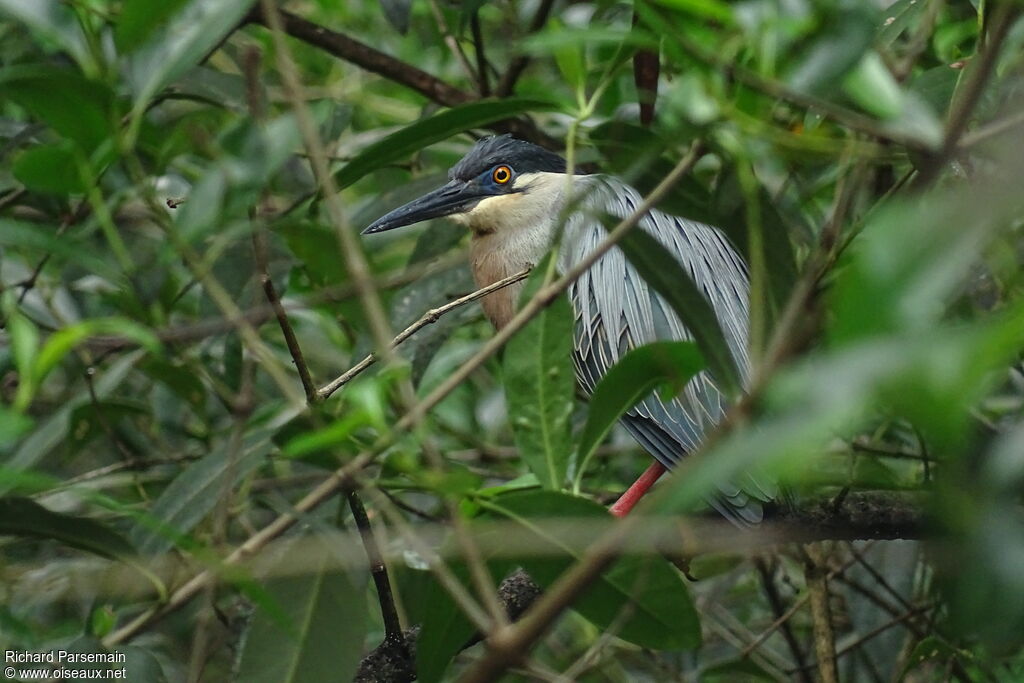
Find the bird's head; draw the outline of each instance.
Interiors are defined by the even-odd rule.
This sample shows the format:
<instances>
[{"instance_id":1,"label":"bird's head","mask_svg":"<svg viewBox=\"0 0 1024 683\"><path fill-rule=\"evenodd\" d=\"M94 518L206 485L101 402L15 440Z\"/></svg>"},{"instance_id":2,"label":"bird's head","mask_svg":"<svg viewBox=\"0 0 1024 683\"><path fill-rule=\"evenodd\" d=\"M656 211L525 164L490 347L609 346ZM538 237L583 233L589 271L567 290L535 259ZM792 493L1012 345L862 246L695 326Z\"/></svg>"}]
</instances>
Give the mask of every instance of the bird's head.
<instances>
[{"instance_id":1,"label":"bird's head","mask_svg":"<svg viewBox=\"0 0 1024 683\"><path fill-rule=\"evenodd\" d=\"M450 216L485 232L496 215L504 212L515 199L531 193L546 174L565 174L566 162L562 157L534 144L503 135L483 138L450 170L448 183L380 217L364 230L362 234L373 234L413 224L436 217Z\"/></svg>"}]
</instances>

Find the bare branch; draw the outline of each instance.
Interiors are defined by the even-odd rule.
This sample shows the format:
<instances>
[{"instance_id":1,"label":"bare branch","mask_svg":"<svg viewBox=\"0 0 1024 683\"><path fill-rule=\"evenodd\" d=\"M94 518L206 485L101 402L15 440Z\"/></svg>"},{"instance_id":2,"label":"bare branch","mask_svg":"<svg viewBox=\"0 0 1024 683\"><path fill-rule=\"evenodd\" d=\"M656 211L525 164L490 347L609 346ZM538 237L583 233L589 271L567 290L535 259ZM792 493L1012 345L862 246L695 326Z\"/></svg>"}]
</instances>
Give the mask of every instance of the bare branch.
<instances>
[{"instance_id":1,"label":"bare branch","mask_svg":"<svg viewBox=\"0 0 1024 683\"><path fill-rule=\"evenodd\" d=\"M377 592L385 631L385 640L404 648L405 642L385 563L364 506L356 491L350 489L345 492L356 525L362 538ZM404 657L409 660L408 651L404 651Z\"/></svg>"},{"instance_id":2,"label":"bare branch","mask_svg":"<svg viewBox=\"0 0 1024 683\"><path fill-rule=\"evenodd\" d=\"M839 683L836 659L835 638L829 599L827 560L827 553L818 543L805 547L805 579L807 584L812 617L815 652L817 656L817 666L822 683Z\"/></svg>"},{"instance_id":3,"label":"bare branch","mask_svg":"<svg viewBox=\"0 0 1024 683\"><path fill-rule=\"evenodd\" d=\"M395 337L390 344L391 348L395 348L421 329L436 322L440 317L457 308L482 298L494 292L524 279L529 274L529 270L525 270L484 287L437 308L429 310ZM317 391L319 400L325 399L378 361L377 355L371 353L350 369Z\"/></svg>"},{"instance_id":4,"label":"bare branch","mask_svg":"<svg viewBox=\"0 0 1024 683\"><path fill-rule=\"evenodd\" d=\"M293 37L324 50L337 57L407 87L444 106L453 107L477 100L474 95L457 88L418 68L379 51L346 35L311 22L287 11L279 10L282 31ZM561 140L546 134L530 121L525 119L507 119L487 126L498 133L509 133L553 150L561 149ZM267 19L261 8L256 7L246 16L246 21L267 26Z\"/></svg>"},{"instance_id":5,"label":"bare branch","mask_svg":"<svg viewBox=\"0 0 1024 683\"><path fill-rule=\"evenodd\" d=\"M452 33L450 28L437 1L438 0L429 0L429 4L440 32L444 41L463 69L470 81L475 80L476 75L472 66L467 56L458 41Z\"/></svg>"},{"instance_id":6,"label":"bare branch","mask_svg":"<svg viewBox=\"0 0 1024 683\"><path fill-rule=\"evenodd\" d=\"M473 96L412 65L392 57L346 35L311 22L290 12L279 10L281 29L290 36L324 50L341 59L407 87L444 106L452 107L472 101ZM245 20L268 26L267 18L260 7L254 7Z\"/></svg>"}]
</instances>

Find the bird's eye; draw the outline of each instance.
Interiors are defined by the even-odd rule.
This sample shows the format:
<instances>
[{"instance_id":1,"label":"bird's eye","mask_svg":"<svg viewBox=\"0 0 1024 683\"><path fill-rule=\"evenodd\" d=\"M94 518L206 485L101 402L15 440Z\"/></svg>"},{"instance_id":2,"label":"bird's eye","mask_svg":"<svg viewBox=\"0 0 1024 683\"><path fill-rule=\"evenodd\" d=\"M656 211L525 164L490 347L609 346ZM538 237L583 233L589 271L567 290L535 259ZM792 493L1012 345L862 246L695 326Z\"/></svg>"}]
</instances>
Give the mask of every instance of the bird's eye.
<instances>
[{"instance_id":1,"label":"bird's eye","mask_svg":"<svg viewBox=\"0 0 1024 683\"><path fill-rule=\"evenodd\" d=\"M512 178L512 171L509 166L502 165L495 168L492 172L492 179L499 184L505 184Z\"/></svg>"}]
</instances>

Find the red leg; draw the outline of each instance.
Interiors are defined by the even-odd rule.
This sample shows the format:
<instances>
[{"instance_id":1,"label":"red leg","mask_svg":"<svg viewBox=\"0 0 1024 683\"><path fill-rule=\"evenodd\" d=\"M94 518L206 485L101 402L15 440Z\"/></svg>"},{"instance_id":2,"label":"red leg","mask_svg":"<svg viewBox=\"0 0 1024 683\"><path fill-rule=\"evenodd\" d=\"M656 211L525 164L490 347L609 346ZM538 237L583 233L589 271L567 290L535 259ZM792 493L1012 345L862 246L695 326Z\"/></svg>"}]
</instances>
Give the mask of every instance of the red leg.
<instances>
[{"instance_id":1,"label":"red leg","mask_svg":"<svg viewBox=\"0 0 1024 683\"><path fill-rule=\"evenodd\" d=\"M612 514L617 517L623 517L632 509L654 484L667 470L661 463L654 461L647 469L609 509Z\"/></svg>"}]
</instances>

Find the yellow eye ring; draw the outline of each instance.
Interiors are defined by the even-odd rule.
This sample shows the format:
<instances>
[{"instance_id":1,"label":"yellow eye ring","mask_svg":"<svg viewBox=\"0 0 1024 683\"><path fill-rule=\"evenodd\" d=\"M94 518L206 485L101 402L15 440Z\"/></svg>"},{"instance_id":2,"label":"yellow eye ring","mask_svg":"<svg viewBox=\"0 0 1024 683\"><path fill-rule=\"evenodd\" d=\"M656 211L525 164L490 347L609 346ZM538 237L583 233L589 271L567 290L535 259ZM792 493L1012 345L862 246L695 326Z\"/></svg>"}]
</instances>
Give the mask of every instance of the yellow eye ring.
<instances>
[{"instance_id":1,"label":"yellow eye ring","mask_svg":"<svg viewBox=\"0 0 1024 683\"><path fill-rule=\"evenodd\" d=\"M506 184L512 178L512 170L507 166L503 165L495 168L492 174L492 179L499 184Z\"/></svg>"}]
</instances>

